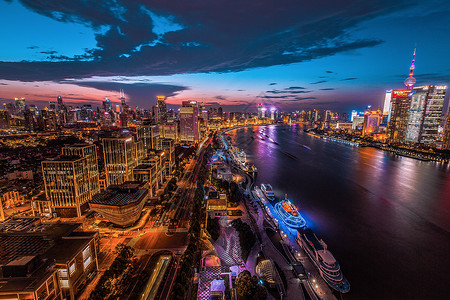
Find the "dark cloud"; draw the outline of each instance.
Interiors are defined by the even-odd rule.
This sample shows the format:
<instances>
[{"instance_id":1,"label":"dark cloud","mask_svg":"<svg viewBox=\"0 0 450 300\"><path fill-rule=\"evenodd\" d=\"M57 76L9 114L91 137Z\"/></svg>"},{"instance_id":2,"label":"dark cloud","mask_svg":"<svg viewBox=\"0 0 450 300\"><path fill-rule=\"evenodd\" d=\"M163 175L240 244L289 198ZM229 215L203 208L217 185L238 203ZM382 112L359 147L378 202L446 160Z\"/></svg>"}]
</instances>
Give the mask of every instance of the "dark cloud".
<instances>
[{"instance_id":1,"label":"dark cloud","mask_svg":"<svg viewBox=\"0 0 450 300\"><path fill-rule=\"evenodd\" d=\"M156 103L156 95L164 95L168 98L175 95L184 90L188 90L189 88L184 86L164 84L150 83L136 83L132 84L116 82L71 82L70 83L85 87L90 87L106 91L113 91L118 93L120 89L123 89L128 98L127 100L133 105L143 107L143 106L148 107Z\"/></svg>"},{"instance_id":2,"label":"dark cloud","mask_svg":"<svg viewBox=\"0 0 450 300\"><path fill-rule=\"evenodd\" d=\"M269 99L278 99L288 98L292 97L289 95L273 96L263 95L265 96L261 96L260 98Z\"/></svg>"},{"instance_id":3,"label":"dark cloud","mask_svg":"<svg viewBox=\"0 0 450 300\"><path fill-rule=\"evenodd\" d=\"M335 90L335 88L322 88L319 90L327 91L331 90Z\"/></svg>"},{"instance_id":4,"label":"dark cloud","mask_svg":"<svg viewBox=\"0 0 450 300\"><path fill-rule=\"evenodd\" d=\"M35 49L39 48L39 46L31 45L33 46L28 46L27 49Z\"/></svg>"},{"instance_id":5,"label":"dark cloud","mask_svg":"<svg viewBox=\"0 0 450 300\"><path fill-rule=\"evenodd\" d=\"M329 81L326 80L322 80L315 82L309 84L319 84L324 83Z\"/></svg>"},{"instance_id":6,"label":"dark cloud","mask_svg":"<svg viewBox=\"0 0 450 300\"><path fill-rule=\"evenodd\" d=\"M142 0L127 1L121 0L87 1L83 0L19 0L26 8L60 22L84 24L97 30L96 38L97 46L84 54L72 57L50 56L47 61L0 62L0 78L26 81L45 80L58 80L66 78L84 78L92 76L107 76L164 75L186 73L239 71L253 68L302 62L381 44L381 40L353 38L348 32L362 22L403 9L406 4L413 6L412 2L387 0L373 1L351 0L330 0L305 2L290 0L277 3L267 0L250 2L245 5L238 1L219 0L211 1L156 0L151 2ZM152 12L180 24L183 29L157 36L153 31L155 22L147 11Z\"/></svg>"},{"instance_id":7,"label":"dark cloud","mask_svg":"<svg viewBox=\"0 0 450 300\"><path fill-rule=\"evenodd\" d=\"M0 83L0 85L4 85L5 86L9 84L4 83Z\"/></svg>"},{"instance_id":8,"label":"dark cloud","mask_svg":"<svg viewBox=\"0 0 450 300\"><path fill-rule=\"evenodd\" d=\"M450 82L450 75L447 73L444 74L440 73L427 73L423 74L417 74L413 76L422 84L449 84ZM402 77L399 76L399 78L406 78L404 74Z\"/></svg>"},{"instance_id":9,"label":"dark cloud","mask_svg":"<svg viewBox=\"0 0 450 300\"><path fill-rule=\"evenodd\" d=\"M286 90L302 90L307 88L304 87L296 86L292 86L285 89Z\"/></svg>"},{"instance_id":10,"label":"dark cloud","mask_svg":"<svg viewBox=\"0 0 450 300\"><path fill-rule=\"evenodd\" d=\"M348 77L350 78L345 78L340 81L343 81L355 80L358 78L352 77Z\"/></svg>"},{"instance_id":11,"label":"dark cloud","mask_svg":"<svg viewBox=\"0 0 450 300\"><path fill-rule=\"evenodd\" d=\"M327 70L326 73L330 74L335 73L333 71Z\"/></svg>"},{"instance_id":12,"label":"dark cloud","mask_svg":"<svg viewBox=\"0 0 450 300\"><path fill-rule=\"evenodd\" d=\"M39 53L51 55L58 53L57 51L53 50L49 50L45 51L42 51Z\"/></svg>"},{"instance_id":13,"label":"dark cloud","mask_svg":"<svg viewBox=\"0 0 450 300\"><path fill-rule=\"evenodd\" d=\"M243 89L238 89L237 91L241 92L242 91L246 91Z\"/></svg>"},{"instance_id":14,"label":"dark cloud","mask_svg":"<svg viewBox=\"0 0 450 300\"><path fill-rule=\"evenodd\" d=\"M274 83L270 83L269 85L276 85L278 83L272 82Z\"/></svg>"},{"instance_id":15,"label":"dark cloud","mask_svg":"<svg viewBox=\"0 0 450 300\"><path fill-rule=\"evenodd\" d=\"M227 97L220 95L216 96L215 95L215 99L222 100L226 100L227 98Z\"/></svg>"}]
</instances>

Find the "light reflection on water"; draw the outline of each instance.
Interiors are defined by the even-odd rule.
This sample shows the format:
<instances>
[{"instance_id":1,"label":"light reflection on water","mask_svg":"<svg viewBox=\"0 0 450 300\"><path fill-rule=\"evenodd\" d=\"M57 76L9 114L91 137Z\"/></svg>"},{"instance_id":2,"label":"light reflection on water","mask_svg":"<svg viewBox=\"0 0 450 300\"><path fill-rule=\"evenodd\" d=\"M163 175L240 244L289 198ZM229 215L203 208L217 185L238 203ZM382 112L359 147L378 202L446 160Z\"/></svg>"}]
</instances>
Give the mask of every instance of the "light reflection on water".
<instances>
[{"instance_id":1,"label":"light reflection on water","mask_svg":"<svg viewBox=\"0 0 450 300\"><path fill-rule=\"evenodd\" d=\"M336 142L326 141L307 135L300 126L267 126L261 141L260 127L230 131L233 143L250 155L249 160L258 167L257 185L263 182L271 183L277 196L283 197L285 192L301 211L309 226L323 238L340 263L345 275L352 285L352 290L344 299L370 298L375 299L427 299L446 298L447 284L450 280L450 256L447 251L450 247L450 172L448 166L396 156L390 153L367 147L355 147ZM273 144L265 135L266 134L280 145ZM312 149L306 149L303 144Z\"/></svg>"}]
</instances>

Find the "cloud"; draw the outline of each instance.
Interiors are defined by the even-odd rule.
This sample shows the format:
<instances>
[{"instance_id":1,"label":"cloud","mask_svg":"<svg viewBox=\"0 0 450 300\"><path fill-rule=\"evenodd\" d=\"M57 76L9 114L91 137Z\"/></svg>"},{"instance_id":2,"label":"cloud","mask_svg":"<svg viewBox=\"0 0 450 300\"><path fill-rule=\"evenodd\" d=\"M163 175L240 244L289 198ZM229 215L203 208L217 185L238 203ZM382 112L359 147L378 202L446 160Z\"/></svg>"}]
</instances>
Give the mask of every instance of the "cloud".
<instances>
[{"instance_id":1,"label":"cloud","mask_svg":"<svg viewBox=\"0 0 450 300\"><path fill-rule=\"evenodd\" d=\"M304 87L296 86L292 86L285 89L286 90L302 90L307 88Z\"/></svg>"},{"instance_id":2,"label":"cloud","mask_svg":"<svg viewBox=\"0 0 450 300\"><path fill-rule=\"evenodd\" d=\"M309 84L319 84L324 83L329 81L327 80L322 80L315 82Z\"/></svg>"},{"instance_id":3,"label":"cloud","mask_svg":"<svg viewBox=\"0 0 450 300\"><path fill-rule=\"evenodd\" d=\"M0 83L0 85L4 85L5 86L9 84L4 83Z\"/></svg>"},{"instance_id":4,"label":"cloud","mask_svg":"<svg viewBox=\"0 0 450 300\"><path fill-rule=\"evenodd\" d=\"M333 71L327 70L326 73L330 74L335 73Z\"/></svg>"},{"instance_id":5,"label":"cloud","mask_svg":"<svg viewBox=\"0 0 450 300\"><path fill-rule=\"evenodd\" d=\"M39 46L31 45L33 46L28 46L27 49L35 49L39 48Z\"/></svg>"},{"instance_id":6,"label":"cloud","mask_svg":"<svg viewBox=\"0 0 450 300\"><path fill-rule=\"evenodd\" d=\"M116 82L78 81L67 81L76 85L86 87L90 87L105 91L113 91L119 94L119 90L123 89L128 99L127 100L132 106L148 107L156 103L156 95L163 95L169 98L176 95L181 92L189 89L189 87L169 84L149 83L132 83L134 84Z\"/></svg>"},{"instance_id":7,"label":"cloud","mask_svg":"<svg viewBox=\"0 0 450 300\"><path fill-rule=\"evenodd\" d=\"M335 90L335 88L322 88L319 90L327 91L331 90Z\"/></svg>"},{"instance_id":8,"label":"cloud","mask_svg":"<svg viewBox=\"0 0 450 300\"><path fill-rule=\"evenodd\" d=\"M215 99L222 100L226 100L227 98L227 97L220 95L216 96L215 95Z\"/></svg>"},{"instance_id":9,"label":"cloud","mask_svg":"<svg viewBox=\"0 0 450 300\"><path fill-rule=\"evenodd\" d=\"M276 85L278 83L272 82L274 83L270 83L269 85Z\"/></svg>"},{"instance_id":10,"label":"cloud","mask_svg":"<svg viewBox=\"0 0 450 300\"><path fill-rule=\"evenodd\" d=\"M42 51L39 53L52 55L58 53L57 51L53 50L49 50L45 51Z\"/></svg>"},{"instance_id":11,"label":"cloud","mask_svg":"<svg viewBox=\"0 0 450 300\"><path fill-rule=\"evenodd\" d=\"M0 62L0 78L13 80L32 81L60 80L67 78L85 78L93 76L106 76L165 75L185 73L228 72L240 71L254 68L303 62L363 48L378 46L382 41L374 39L353 37L349 32L363 22L404 9L405 4L412 5L409 1L363 1L359 0L314 2L284 1L274 9L271 0L249 2L244 7L241 2L224 0L192 2L177 0L172 1L156 0L151 2L142 0L128 1L114 0L96 1L74 0L40 0L19 0L23 5L34 12L63 23L79 23L92 28L96 33L96 47L88 50L83 54L71 57L53 55L42 61Z\"/></svg>"},{"instance_id":12,"label":"cloud","mask_svg":"<svg viewBox=\"0 0 450 300\"><path fill-rule=\"evenodd\" d=\"M350 78L345 78L340 81L346 81L355 80L358 78L352 77L348 77Z\"/></svg>"}]
</instances>

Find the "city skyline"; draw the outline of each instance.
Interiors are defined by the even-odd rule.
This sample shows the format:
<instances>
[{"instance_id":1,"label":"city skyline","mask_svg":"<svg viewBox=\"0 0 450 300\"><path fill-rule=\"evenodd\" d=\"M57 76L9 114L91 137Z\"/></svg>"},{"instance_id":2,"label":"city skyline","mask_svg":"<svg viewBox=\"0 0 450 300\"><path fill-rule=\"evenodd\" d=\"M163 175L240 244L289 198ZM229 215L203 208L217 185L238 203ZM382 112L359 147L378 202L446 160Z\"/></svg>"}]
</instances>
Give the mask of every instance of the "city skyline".
<instances>
[{"instance_id":1,"label":"city skyline","mask_svg":"<svg viewBox=\"0 0 450 300\"><path fill-rule=\"evenodd\" d=\"M96 5L73 1L69 3L42 2L38 5L28 1L0 1L4 28L20 16L21 23L7 31L2 38L4 46L0 51L0 67L1 102L8 102L17 97L25 97L28 103L44 106L61 94L65 102L73 105L92 104L99 107L106 96L115 104L120 103L120 90L123 89L129 105L150 108L155 104L157 95L166 95L168 105L180 105L183 100L195 100L210 105L220 105L231 111L256 111L256 104L261 102L285 111L310 108L329 109L340 111L361 110L368 105L382 108L385 90L404 88L403 81L407 77L414 47L417 43L416 69L414 75L417 80L416 86L432 84L449 84L450 58L445 54L450 42L448 34L450 5L443 1L412 2L384 1L373 3L350 1L309 4L295 2L282 4L254 3L244 7L238 3L218 2L202 5L156 2L150 4L122 1L117 1L108 5Z\"/></svg>"}]
</instances>

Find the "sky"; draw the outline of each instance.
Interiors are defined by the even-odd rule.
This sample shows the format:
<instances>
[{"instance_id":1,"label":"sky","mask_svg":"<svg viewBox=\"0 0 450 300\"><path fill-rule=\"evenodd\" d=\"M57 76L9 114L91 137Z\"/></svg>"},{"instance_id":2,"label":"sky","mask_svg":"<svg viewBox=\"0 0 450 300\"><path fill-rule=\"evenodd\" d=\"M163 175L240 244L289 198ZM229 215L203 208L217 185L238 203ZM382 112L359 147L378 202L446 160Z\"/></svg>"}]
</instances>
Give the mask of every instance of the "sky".
<instances>
[{"instance_id":1,"label":"sky","mask_svg":"<svg viewBox=\"0 0 450 300\"><path fill-rule=\"evenodd\" d=\"M417 47L414 76L417 80L416 86L431 84L448 85L450 81L450 2L434 0L422 1L394 1L290 0L280 1L270 0L247 1L225 0L205 1L155 0L94 0L0 0L0 86L0 100L4 103L18 97L25 97L27 102L44 107L60 93L66 104L77 106L88 104L99 106L106 97L119 104L119 90L123 89L130 106L149 108L156 103L156 95L166 95L168 104L178 105L184 100L198 100L209 106L221 106L230 111L255 111L257 103L288 111L316 108L342 112L354 109L363 110L368 104L381 109L386 89L404 89L403 81L408 76L414 47Z\"/></svg>"}]
</instances>

